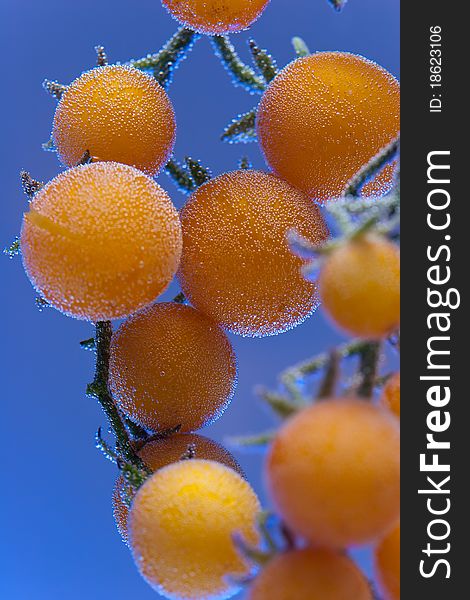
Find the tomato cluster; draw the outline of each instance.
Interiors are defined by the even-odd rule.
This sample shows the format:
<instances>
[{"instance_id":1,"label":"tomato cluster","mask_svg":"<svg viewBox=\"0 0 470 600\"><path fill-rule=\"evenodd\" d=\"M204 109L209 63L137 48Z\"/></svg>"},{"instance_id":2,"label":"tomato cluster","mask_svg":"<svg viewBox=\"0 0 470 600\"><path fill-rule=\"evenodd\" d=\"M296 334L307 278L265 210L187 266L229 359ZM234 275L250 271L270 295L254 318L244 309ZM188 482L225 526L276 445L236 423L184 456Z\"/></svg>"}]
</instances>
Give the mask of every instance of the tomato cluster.
<instances>
[{"instance_id":1,"label":"tomato cluster","mask_svg":"<svg viewBox=\"0 0 470 600\"><path fill-rule=\"evenodd\" d=\"M135 451L149 475L139 489L120 475L113 494L114 514L122 537L130 547L139 570L153 588L171 598L228 598L237 589L236 580L250 575L251 565L232 535L253 546L259 543L259 501L232 456L218 444L194 432L221 416L233 396L237 377L236 357L226 331L247 336L277 335L303 322L322 302L325 312L344 332L370 340L381 340L398 330L400 317L399 256L396 244L368 231L331 245L323 260L317 284L303 276L307 260L292 253L288 237L293 229L312 246L321 246L330 236L320 205L341 195L352 176L399 133L398 82L377 64L349 53L323 52L294 61L276 76L262 96L256 121L259 142L272 173L243 169L221 175L196 188L179 215L166 192L153 180L171 156L175 138L175 115L168 95L155 79L129 66L103 66L82 74L63 94L54 116L53 137L60 160L69 168L36 193L23 219L21 250L26 272L43 299L66 315L95 322L125 318L111 338L108 384L120 415L145 432L144 443ZM265 473L271 499L286 528L305 544L272 557L248 591L250 600L372 600L369 582L342 550L352 545L380 542L375 553L378 576L391 599L399 598L399 441L400 381L397 373L387 381L379 405L356 397L323 399L299 411L279 428L269 451ZM163 0L169 11L186 26L203 33L220 34L249 27L269 1ZM382 195L391 185L395 166L390 164L362 189L365 196ZM177 274L186 302L155 302Z\"/></svg>"}]
</instances>

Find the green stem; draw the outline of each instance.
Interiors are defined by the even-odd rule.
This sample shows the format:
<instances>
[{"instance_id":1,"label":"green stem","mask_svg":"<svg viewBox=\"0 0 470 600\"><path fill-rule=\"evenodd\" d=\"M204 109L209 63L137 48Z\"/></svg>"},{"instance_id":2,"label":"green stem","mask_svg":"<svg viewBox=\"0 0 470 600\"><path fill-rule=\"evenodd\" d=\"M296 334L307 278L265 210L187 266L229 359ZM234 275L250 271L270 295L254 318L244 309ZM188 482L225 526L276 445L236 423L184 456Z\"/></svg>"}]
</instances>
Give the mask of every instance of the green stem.
<instances>
[{"instance_id":1,"label":"green stem","mask_svg":"<svg viewBox=\"0 0 470 600\"><path fill-rule=\"evenodd\" d=\"M134 489L138 489L147 479L151 473L149 469L142 463L142 467L139 467L134 464L125 462L122 458L117 458L117 464L123 477Z\"/></svg>"},{"instance_id":2,"label":"green stem","mask_svg":"<svg viewBox=\"0 0 470 600\"><path fill-rule=\"evenodd\" d=\"M144 465L133 449L128 433L120 414L115 404L108 385L109 373L110 348L112 332L112 327L110 321L96 322L96 333L95 337L96 353L96 359L95 376L93 382L87 386L87 395L96 398L100 404L108 419L123 458L132 464L139 468L143 468Z\"/></svg>"},{"instance_id":3,"label":"green stem","mask_svg":"<svg viewBox=\"0 0 470 600\"><path fill-rule=\"evenodd\" d=\"M201 162L190 157L185 157L185 162L188 170L196 186L199 187L211 179L211 174L209 170L201 165Z\"/></svg>"},{"instance_id":4,"label":"green stem","mask_svg":"<svg viewBox=\"0 0 470 600\"><path fill-rule=\"evenodd\" d=\"M95 350L95 339L94 337L84 340L80 341L80 346L82 349L89 350Z\"/></svg>"},{"instance_id":5,"label":"green stem","mask_svg":"<svg viewBox=\"0 0 470 600\"><path fill-rule=\"evenodd\" d=\"M253 57L254 62L267 84L269 83L275 78L278 73L278 69L275 61L271 55L267 51L260 48L253 39L249 41L249 47Z\"/></svg>"},{"instance_id":6,"label":"green stem","mask_svg":"<svg viewBox=\"0 0 470 600\"><path fill-rule=\"evenodd\" d=\"M165 171L168 176L172 179L174 183L181 192L185 194L189 194L194 191L197 187L192 177L185 167L181 165L178 161L174 159L170 159L165 167Z\"/></svg>"},{"instance_id":7,"label":"green stem","mask_svg":"<svg viewBox=\"0 0 470 600\"><path fill-rule=\"evenodd\" d=\"M142 58L129 61L127 64L132 67L146 71L151 71L153 75L162 86L166 88L171 82L174 71L182 60L186 57L188 52L200 35L190 29L182 27L178 30L162 48L159 52Z\"/></svg>"},{"instance_id":8,"label":"green stem","mask_svg":"<svg viewBox=\"0 0 470 600\"><path fill-rule=\"evenodd\" d=\"M253 168L251 163L248 157L246 156L244 156L240 159L239 164L239 169L246 170L252 169Z\"/></svg>"},{"instance_id":9,"label":"green stem","mask_svg":"<svg viewBox=\"0 0 470 600\"><path fill-rule=\"evenodd\" d=\"M111 449L107 442L102 438L101 427L99 427L97 432L95 436L95 443L96 447L100 450L107 459L116 464L117 464L118 457L115 450Z\"/></svg>"},{"instance_id":10,"label":"green stem","mask_svg":"<svg viewBox=\"0 0 470 600\"><path fill-rule=\"evenodd\" d=\"M360 363L359 367L360 379L360 383L357 389L357 395L369 399L372 395L376 384L377 376L377 372L381 349L381 342L369 342L360 352Z\"/></svg>"},{"instance_id":11,"label":"green stem","mask_svg":"<svg viewBox=\"0 0 470 600\"><path fill-rule=\"evenodd\" d=\"M296 53L297 57L300 57L298 58L309 56L311 53L307 45L303 39L297 36L296 36L292 38L292 44Z\"/></svg>"},{"instance_id":12,"label":"green stem","mask_svg":"<svg viewBox=\"0 0 470 600\"><path fill-rule=\"evenodd\" d=\"M47 300L40 296L35 297L35 302L37 309L41 312L46 308L50 308L50 306L51 306Z\"/></svg>"},{"instance_id":13,"label":"green stem","mask_svg":"<svg viewBox=\"0 0 470 600\"><path fill-rule=\"evenodd\" d=\"M257 448L264 447L270 444L273 440L277 432L275 431L269 431L249 436L242 436L232 437L228 438L227 443L232 446L243 448Z\"/></svg>"},{"instance_id":14,"label":"green stem","mask_svg":"<svg viewBox=\"0 0 470 600\"><path fill-rule=\"evenodd\" d=\"M60 100L62 96L68 88L68 86L55 81L45 79L43 83L43 87L51 96L57 100Z\"/></svg>"},{"instance_id":15,"label":"green stem","mask_svg":"<svg viewBox=\"0 0 470 600\"><path fill-rule=\"evenodd\" d=\"M222 136L221 135L221 140L230 143L247 143L256 141L257 137L256 128L256 107L249 112L239 115L226 127Z\"/></svg>"},{"instance_id":16,"label":"green stem","mask_svg":"<svg viewBox=\"0 0 470 600\"><path fill-rule=\"evenodd\" d=\"M332 397L334 395L339 376L339 358L335 349L330 353L330 357L325 368L325 372L321 381L316 397L319 400Z\"/></svg>"},{"instance_id":17,"label":"green stem","mask_svg":"<svg viewBox=\"0 0 470 600\"><path fill-rule=\"evenodd\" d=\"M134 447L137 440L140 442L147 439L149 436L148 432L141 426L130 419L126 417L124 421L128 430L134 439Z\"/></svg>"},{"instance_id":18,"label":"green stem","mask_svg":"<svg viewBox=\"0 0 470 600\"><path fill-rule=\"evenodd\" d=\"M281 418L284 419L289 417L296 413L299 408L297 404L294 404L287 398L281 394L267 390L263 388L257 390L258 396L267 403L270 408Z\"/></svg>"},{"instance_id":19,"label":"green stem","mask_svg":"<svg viewBox=\"0 0 470 600\"><path fill-rule=\"evenodd\" d=\"M309 375L312 375L328 365L331 355L330 353L322 353L288 369L281 374L281 381L283 382L301 379ZM338 359L348 358L349 357L361 353L370 342L358 339L346 343L339 347L337 350Z\"/></svg>"},{"instance_id":20,"label":"green stem","mask_svg":"<svg viewBox=\"0 0 470 600\"><path fill-rule=\"evenodd\" d=\"M179 292L173 299L172 301L179 304L186 304L187 300L185 295L183 292Z\"/></svg>"},{"instance_id":21,"label":"green stem","mask_svg":"<svg viewBox=\"0 0 470 600\"><path fill-rule=\"evenodd\" d=\"M12 258L20 253L21 249L20 248L20 241L18 237L8 246L9 247L4 248L3 253L10 258Z\"/></svg>"},{"instance_id":22,"label":"green stem","mask_svg":"<svg viewBox=\"0 0 470 600\"><path fill-rule=\"evenodd\" d=\"M97 56L97 66L106 66L108 65L108 61L107 54L106 54L104 46L100 45L95 46L95 48Z\"/></svg>"},{"instance_id":23,"label":"green stem","mask_svg":"<svg viewBox=\"0 0 470 600\"><path fill-rule=\"evenodd\" d=\"M20 173L21 186L28 199L32 200L34 196L44 185L44 183L38 180L32 178L29 172L23 170Z\"/></svg>"},{"instance_id":24,"label":"green stem","mask_svg":"<svg viewBox=\"0 0 470 600\"><path fill-rule=\"evenodd\" d=\"M228 36L216 35L211 38L212 44L217 55L229 73L232 75L234 84L243 86L251 93L262 93L265 89L266 85L264 79L256 74L254 70L245 64L239 57L235 49Z\"/></svg>"},{"instance_id":25,"label":"green stem","mask_svg":"<svg viewBox=\"0 0 470 600\"><path fill-rule=\"evenodd\" d=\"M350 181L347 185L343 193L343 196L358 196L363 186L377 174L388 164L394 160L399 150L400 138L398 137L386 146L367 163Z\"/></svg>"}]
</instances>

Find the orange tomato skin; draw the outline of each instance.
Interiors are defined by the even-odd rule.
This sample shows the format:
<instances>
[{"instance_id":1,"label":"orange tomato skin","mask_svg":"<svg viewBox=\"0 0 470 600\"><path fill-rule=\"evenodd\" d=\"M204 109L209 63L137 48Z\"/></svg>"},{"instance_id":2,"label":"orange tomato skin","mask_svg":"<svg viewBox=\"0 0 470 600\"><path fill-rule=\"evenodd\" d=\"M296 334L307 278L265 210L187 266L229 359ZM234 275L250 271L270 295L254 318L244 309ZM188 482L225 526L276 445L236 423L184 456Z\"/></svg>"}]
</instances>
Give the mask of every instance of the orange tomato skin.
<instances>
[{"instance_id":1,"label":"orange tomato skin","mask_svg":"<svg viewBox=\"0 0 470 600\"><path fill-rule=\"evenodd\" d=\"M387 600L400 600L400 526L398 525L383 539L377 547L375 553L375 561L377 577L385 594Z\"/></svg>"},{"instance_id":2,"label":"orange tomato skin","mask_svg":"<svg viewBox=\"0 0 470 600\"><path fill-rule=\"evenodd\" d=\"M378 339L388 336L399 327L400 319L400 256L398 246L386 240L372 235L368 235L346 243L334 250L325 260L319 279L319 287L323 308L337 326L349 334L365 338Z\"/></svg>"},{"instance_id":3,"label":"orange tomato skin","mask_svg":"<svg viewBox=\"0 0 470 600\"><path fill-rule=\"evenodd\" d=\"M55 112L52 135L59 157L64 164L70 167L77 165L85 151L89 151L94 160L119 162L133 166L153 177L166 163L173 149L176 129L175 116L171 102L165 91L154 78L134 68L115 65L95 68L83 74L71 84L63 95Z\"/></svg>"},{"instance_id":4,"label":"orange tomato skin","mask_svg":"<svg viewBox=\"0 0 470 600\"><path fill-rule=\"evenodd\" d=\"M328 231L319 209L300 192L273 175L252 170L240 170L219 176L200 187L190 198L180 213L183 233L183 255L178 276L183 290L190 302L197 308L210 316L223 327L237 334L260 337L284 332L300 323L318 307L318 298L315 284L305 280L301 274L300 269L304 261L292 253L286 236L292 228L314 243L319 243L327 239Z\"/></svg>"},{"instance_id":5,"label":"orange tomato skin","mask_svg":"<svg viewBox=\"0 0 470 600\"><path fill-rule=\"evenodd\" d=\"M223 0L162 0L163 4L174 18L184 25L200 33L212 35L236 32L246 29L260 16L270 0L231 0L227 2Z\"/></svg>"},{"instance_id":6,"label":"orange tomato skin","mask_svg":"<svg viewBox=\"0 0 470 600\"><path fill-rule=\"evenodd\" d=\"M325 550L307 548L307 549L291 551L277 555L263 569L250 587L247 600L372 600L372 594L366 578L349 558L341 554Z\"/></svg>"},{"instance_id":7,"label":"orange tomato skin","mask_svg":"<svg viewBox=\"0 0 470 600\"><path fill-rule=\"evenodd\" d=\"M228 338L215 322L192 307L174 303L159 303L150 306L127 319L112 336L110 360L110 386L120 411L151 431L164 431L180 425L182 432L194 431L217 419L223 412L232 398L236 384L236 358Z\"/></svg>"},{"instance_id":8,"label":"orange tomato skin","mask_svg":"<svg viewBox=\"0 0 470 600\"><path fill-rule=\"evenodd\" d=\"M363 400L349 399L333 399L319 402L303 410L286 422L275 438L269 453L266 468L267 483L272 499L280 514L291 529L314 545L337 549L370 542L380 537L398 520L400 504L400 476L399 429L397 420L386 411Z\"/></svg>"},{"instance_id":9,"label":"orange tomato skin","mask_svg":"<svg viewBox=\"0 0 470 600\"><path fill-rule=\"evenodd\" d=\"M143 577L155 590L169 598L183 598L187 600L199 600L203 598L229 598L238 589L233 580L248 575L251 565L237 550L232 537L235 532L248 544L258 545L259 539L256 524L260 509L259 501L247 481L230 468L213 461L190 459L171 464L154 473L141 487L134 498L128 520L129 542L136 564Z\"/></svg>"},{"instance_id":10,"label":"orange tomato skin","mask_svg":"<svg viewBox=\"0 0 470 600\"><path fill-rule=\"evenodd\" d=\"M166 192L154 181L136 169L123 164L104 162L80 166L61 173L36 194L24 216L20 242L24 267L34 287L54 307L67 315L92 321L102 321L126 316L151 302L165 290L173 277L178 266L182 248L182 237L178 214Z\"/></svg>"},{"instance_id":11,"label":"orange tomato skin","mask_svg":"<svg viewBox=\"0 0 470 600\"><path fill-rule=\"evenodd\" d=\"M234 470L244 477L243 471L231 453L215 441L200 435L192 433L185 434L175 434L165 439L149 441L139 450L138 454L148 468L153 472L180 460L187 450L188 446L192 446L195 453L194 458L216 461ZM129 510L125 495L126 482L121 474L116 481L113 493L113 512L118 530L124 542L127 543L128 534L127 525Z\"/></svg>"},{"instance_id":12,"label":"orange tomato skin","mask_svg":"<svg viewBox=\"0 0 470 600\"><path fill-rule=\"evenodd\" d=\"M392 375L386 382L382 391L381 400L382 404L390 410L400 419L400 371Z\"/></svg>"},{"instance_id":13,"label":"orange tomato skin","mask_svg":"<svg viewBox=\"0 0 470 600\"><path fill-rule=\"evenodd\" d=\"M320 52L292 62L273 80L261 100L257 115L258 138L267 162L276 174L321 203L341 195L348 182L366 163L399 134L399 84L393 76L380 66L360 56L341 52ZM363 188L363 195L381 195L390 188L395 167L388 165L378 177Z\"/></svg>"}]
</instances>

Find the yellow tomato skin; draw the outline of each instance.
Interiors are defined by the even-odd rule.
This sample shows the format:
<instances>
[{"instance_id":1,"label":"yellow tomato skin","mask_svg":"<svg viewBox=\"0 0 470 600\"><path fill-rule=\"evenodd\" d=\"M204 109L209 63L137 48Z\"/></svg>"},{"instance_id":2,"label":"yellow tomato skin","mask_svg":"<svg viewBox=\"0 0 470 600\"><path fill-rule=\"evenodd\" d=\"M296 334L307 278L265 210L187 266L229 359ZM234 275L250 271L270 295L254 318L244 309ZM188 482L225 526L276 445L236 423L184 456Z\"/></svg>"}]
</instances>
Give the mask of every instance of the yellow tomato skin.
<instances>
[{"instance_id":1,"label":"yellow tomato skin","mask_svg":"<svg viewBox=\"0 0 470 600\"><path fill-rule=\"evenodd\" d=\"M375 553L375 561L377 577L386 596L386 600L400 600L400 526L398 525L383 539L377 547Z\"/></svg>"},{"instance_id":2,"label":"yellow tomato skin","mask_svg":"<svg viewBox=\"0 0 470 600\"><path fill-rule=\"evenodd\" d=\"M321 52L293 61L277 75L263 95L257 114L257 129L259 141L267 162L276 174L321 203L341 195L348 182L366 163L399 134L399 84L393 76L377 64L360 56L341 52ZM394 169L390 164L375 180L364 187L363 195L382 195L391 186Z\"/></svg>"},{"instance_id":3,"label":"yellow tomato skin","mask_svg":"<svg viewBox=\"0 0 470 600\"><path fill-rule=\"evenodd\" d=\"M246 576L251 568L235 547L232 537L235 532L248 543L256 545L259 541L256 524L260 508L258 499L248 483L236 472L216 462L197 459L191 459L172 464L159 470L150 477L139 490L134 499L129 517L129 541L137 567L145 579L154 589L168 598L190 600L229 598L238 588L228 579Z\"/></svg>"},{"instance_id":4,"label":"yellow tomato skin","mask_svg":"<svg viewBox=\"0 0 470 600\"><path fill-rule=\"evenodd\" d=\"M34 287L50 304L67 315L92 321L102 321L126 316L151 302L165 290L177 270L182 250L182 236L178 214L166 192L154 181L139 171L126 165L110 162L89 164L65 171L56 177L36 194L24 216L20 241L24 267Z\"/></svg>"},{"instance_id":5,"label":"yellow tomato skin","mask_svg":"<svg viewBox=\"0 0 470 600\"><path fill-rule=\"evenodd\" d=\"M229 331L242 335L257 337L281 333L299 324L319 306L316 285L304 279L300 271L304 261L292 253L286 236L293 228L313 243L320 243L328 237L328 230L319 209L299 191L273 175L257 171L240 170L219 176L200 187L190 198L181 213L183 236L183 255L178 276L184 293L194 306L211 317Z\"/></svg>"},{"instance_id":6,"label":"yellow tomato skin","mask_svg":"<svg viewBox=\"0 0 470 600\"><path fill-rule=\"evenodd\" d=\"M168 465L180 461L190 445L194 453L194 458L216 461L234 470L244 477L240 466L230 452L221 445L210 439L193 433L175 434L165 439L153 440L147 443L139 450L138 454L148 468L154 472ZM113 512L118 530L124 542L128 541L127 524L129 509L126 500L126 482L121 474L116 481L113 496Z\"/></svg>"},{"instance_id":7,"label":"yellow tomato skin","mask_svg":"<svg viewBox=\"0 0 470 600\"><path fill-rule=\"evenodd\" d=\"M400 256L398 246L384 239L370 234L346 243L333 251L325 260L319 279L319 288L323 308L337 326L349 334L363 338L380 339L389 335L399 327L400 321Z\"/></svg>"},{"instance_id":8,"label":"yellow tomato skin","mask_svg":"<svg viewBox=\"0 0 470 600\"><path fill-rule=\"evenodd\" d=\"M400 501L400 475L399 428L397 420L388 412L363 400L353 399L331 399L319 402L303 410L286 422L275 438L269 453L266 468L267 483L272 499L280 514L291 529L314 545L337 549L373 541L380 537L395 524L399 517Z\"/></svg>"},{"instance_id":9,"label":"yellow tomato skin","mask_svg":"<svg viewBox=\"0 0 470 600\"><path fill-rule=\"evenodd\" d=\"M364 576L353 562L344 555L326 550L308 548L301 550L290 551L278 555L270 561L252 585L248 594L248 600L373 600L369 584Z\"/></svg>"},{"instance_id":10,"label":"yellow tomato skin","mask_svg":"<svg viewBox=\"0 0 470 600\"><path fill-rule=\"evenodd\" d=\"M150 430L160 432L180 426L180 432L190 432L200 428L220 417L232 398L235 389L237 372L235 355L230 342L221 328L212 320L194 308L176 303L159 303L150 306L127 319L112 336L110 360L110 386L120 410L132 419Z\"/></svg>"},{"instance_id":11,"label":"yellow tomato skin","mask_svg":"<svg viewBox=\"0 0 470 600\"><path fill-rule=\"evenodd\" d=\"M114 65L96 68L84 73L70 85L58 104L54 117L52 137L60 159L68 167L76 166L85 153L89 151L94 160L119 162L133 166L153 177L166 163L173 149L176 130L174 110L167 94L154 78L134 68Z\"/></svg>"},{"instance_id":12,"label":"yellow tomato skin","mask_svg":"<svg viewBox=\"0 0 470 600\"><path fill-rule=\"evenodd\" d=\"M200 33L211 35L237 32L246 29L256 21L268 4L270 0L232 0L228 2L224 0L162 0L163 4L174 18L184 25Z\"/></svg>"}]
</instances>

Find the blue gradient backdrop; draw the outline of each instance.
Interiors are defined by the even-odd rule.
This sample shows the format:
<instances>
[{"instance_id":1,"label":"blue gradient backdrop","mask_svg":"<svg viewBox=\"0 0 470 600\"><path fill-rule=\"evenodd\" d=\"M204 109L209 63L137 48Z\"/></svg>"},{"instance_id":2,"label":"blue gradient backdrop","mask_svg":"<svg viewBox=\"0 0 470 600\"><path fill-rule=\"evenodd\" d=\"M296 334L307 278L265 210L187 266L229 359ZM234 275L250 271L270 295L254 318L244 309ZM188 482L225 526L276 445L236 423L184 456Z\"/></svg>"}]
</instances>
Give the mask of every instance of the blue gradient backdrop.
<instances>
[{"instance_id":1,"label":"blue gradient backdrop","mask_svg":"<svg viewBox=\"0 0 470 600\"><path fill-rule=\"evenodd\" d=\"M2 315L1 376L1 521L0 598L7 600L94 600L149 599L157 597L138 575L127 550L117 535L111 511L111 494L116 470L94 450L94 431L106 421L97 406L84 396L84 387L92 375L93 355L79 349L78 341L91 335L91 325L66 318L53 310L37 311L34 301L35 294L23 272L19 258L12 259L0 258ZM23 167L45 182L61 171L56 156L40 149L49 136L55 101L40 88L45 77L67 83L95 63L94 44L104 44L111 61L123 61L157 50L177 27L157 0L41 0L0 0L2 74L1 117L2 134L0 243L7 246L18 232L26 202L19 185L18 174ZM343 50L364 54L399 75L399 0L350 0L342 14L335 13L325 0L273 0L250 34L264 47L268 47L282 66L294 58L289 39L295 34L305 38L312 50ZM217 140L224 126L237 114L251 108L256 100L243 90L232 86L228 76L212 53L209 43L203 38L181 66L170 89L178 119L177 155L198 157L216 173L234 168L242 154L248 154L256 166L264 167L256 146L224 146ZM323 319L321 311L302 326L279 337L257 340L232 337L239 359L239 384L235 399L223 418L204 432L218 440L232 434L262 430L274 423L252 392L255 384L275 385L277 373L286 366L334 344L340 338ZM264 497L261 474L262 454L236 454L258 492ZM184 198L163 174L159 179L180 207ZM247 58L247 33L233 37L243 57Z\"/></svg>"}]
</instances>

